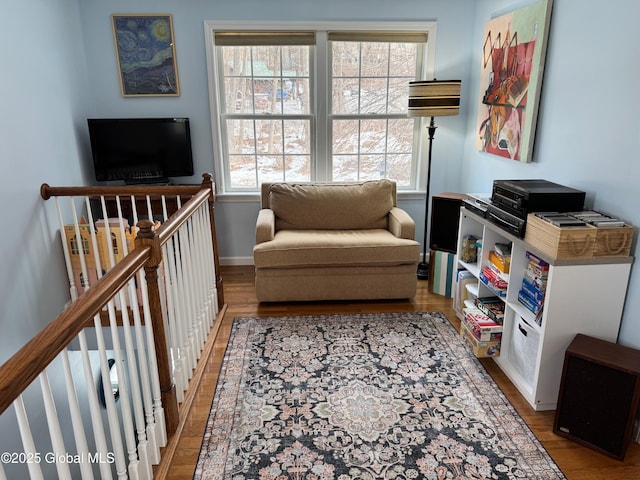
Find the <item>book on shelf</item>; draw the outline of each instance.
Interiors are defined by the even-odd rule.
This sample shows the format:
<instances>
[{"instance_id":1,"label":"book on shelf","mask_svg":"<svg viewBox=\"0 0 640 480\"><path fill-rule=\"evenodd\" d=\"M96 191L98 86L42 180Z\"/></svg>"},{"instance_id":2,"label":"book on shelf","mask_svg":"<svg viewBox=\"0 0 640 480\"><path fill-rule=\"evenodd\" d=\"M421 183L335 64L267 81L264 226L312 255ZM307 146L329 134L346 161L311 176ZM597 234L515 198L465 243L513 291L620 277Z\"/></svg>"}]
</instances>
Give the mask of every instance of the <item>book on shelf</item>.
<instances>
[{"instance_id":1,"label":"book on shelf","mask_svg":"<svg viewBox=\"0 0 640 480\"><path fill-rule=\"evenodd\" d=\"M533 277L538 277L542 279L546 279L548 275L548 268L546 269L542 268L538 265L533 262L529 262L528 266L527 267L528 271L530 271Z\"/></svg>"},{"instance_id":2,"label":"book on shelf","mask_svg":"<svg viewBox=\"0 0 640 480\"><path fill-rule=\"evenodd\" d=\"M503 278L498 271L493 270L489 265L483 268L481 273L492 288L500 290L506 290L508 285L508 281Z\"/></svg>"},{"instance_id":3,"label":"book on shelf","mask_svg":"<svg viewBox=\"0 0 640 480\"><path fill-rule=\"evenodd\" d=\"M477 309L471 308L465 310L465 315L462 322L475 338L481 341L495 341L500 340L503 328L502 325L494 321Z\"/></svg>"},{"instance_id":4,"label":"book on shelf","mask_svg":"<svg viewBox=\"0 0 640 480\"><path fill-rule=\"evenodd\" d=\"M496 253L495 250L489 252L488 258L489 264L502 273L508 274L510 270L510 256L503 256Z\"/></svg>"},{"instance_id":5,"label":"book on shelf","mask_svg":"<svg viewBox=\"0 0 640 480\"><path fill-rule=\"evenodd\" d=\"M479 276L481 282L491 289L493 293L501 297L506 297L506 292L507 288L505 283L504 287L499 286L503 284L497 285L491 282L487 277L483 271Z\"/></svg>"},{"instance_id":6,"label":"book on shelf","mask_svg":"<svg viewBox=\"0 0 640 480\"><path fill-rule=\"evenodd\" d=\"M529 251L526 251L526 257L529 261L534 263L536 265L542 270L549 270L549 263L541 259L536 255Z\"/></svg>"},{"instance_id":7,"label":"book on shelf","mask_svg":"<svg viewBox=\"0 0 640 480\"><path fill-rule=\"evenodd\" d=\"M527 278L523 278L522 286L522 290L526 295L532 299L537 302L544 302L545 290L540 288L533 282Z\"/></svg>"},{"instance_id":8,"label":"book on shelf","mask_svg":"<svg viewBox=\"0 0 640 480\"><path fill-rule=\"evenodd\" d=\"M531 270L527 269L524 274L524 278L522 279L527 279L534 284L537 288L541 290L546 290L547 276L541 276L537 275L533 272Z\"/></svg>"}]
</instances>

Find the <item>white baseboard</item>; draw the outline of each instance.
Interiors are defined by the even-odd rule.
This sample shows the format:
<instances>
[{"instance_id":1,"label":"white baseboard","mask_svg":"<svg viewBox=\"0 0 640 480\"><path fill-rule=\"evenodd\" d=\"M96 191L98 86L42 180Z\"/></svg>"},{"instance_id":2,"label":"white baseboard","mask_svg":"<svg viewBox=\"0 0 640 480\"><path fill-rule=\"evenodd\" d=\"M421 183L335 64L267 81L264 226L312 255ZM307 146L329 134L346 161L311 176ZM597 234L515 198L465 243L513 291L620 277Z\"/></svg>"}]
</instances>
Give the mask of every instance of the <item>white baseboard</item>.
<instances>
[{"instance_id":1,"label":"white baseboard","mask_svg":"<svg viewBox=\"0 0 640 480\"><path fill-rule=\"evenodd\" d=\"M221 266L235 266L254 265L253 257L220 257L219 261Z\"/></svg>"}]
</instances>

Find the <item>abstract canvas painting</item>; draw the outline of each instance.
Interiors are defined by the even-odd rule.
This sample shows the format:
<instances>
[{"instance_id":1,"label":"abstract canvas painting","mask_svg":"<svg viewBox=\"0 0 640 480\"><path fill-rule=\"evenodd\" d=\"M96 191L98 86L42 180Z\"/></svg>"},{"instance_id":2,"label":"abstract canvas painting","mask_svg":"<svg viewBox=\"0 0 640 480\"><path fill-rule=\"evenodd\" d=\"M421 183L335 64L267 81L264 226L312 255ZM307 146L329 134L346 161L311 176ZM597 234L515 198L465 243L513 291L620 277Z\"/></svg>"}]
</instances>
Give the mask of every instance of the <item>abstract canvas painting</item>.
<instances>
[{"instance_id":1,"label":"abstract canvas painting","mask_svg":"<svg viewBox=\"0 0 640 480\"><path fill-rule=\"evenodd\" d=\"M521 162L531 162L533 150L548 33L552 6L552 0L542 0L493 19L486 23L482 48L482 59L480 79L480 100L478 114L476 145L478 150Z\"/></svg>"},{"instance_id":2,"label":"abstract canvas painting","mask_svg":"<svg viewBox=\"0 0 640 480\"><path fill-rule=\"evenodd\" d=\"M112 23L116 48L122 93L123 96L178 96L180 92L177 73L172 19L171 15L112 15Z\"/></svg>"}]
</instances>

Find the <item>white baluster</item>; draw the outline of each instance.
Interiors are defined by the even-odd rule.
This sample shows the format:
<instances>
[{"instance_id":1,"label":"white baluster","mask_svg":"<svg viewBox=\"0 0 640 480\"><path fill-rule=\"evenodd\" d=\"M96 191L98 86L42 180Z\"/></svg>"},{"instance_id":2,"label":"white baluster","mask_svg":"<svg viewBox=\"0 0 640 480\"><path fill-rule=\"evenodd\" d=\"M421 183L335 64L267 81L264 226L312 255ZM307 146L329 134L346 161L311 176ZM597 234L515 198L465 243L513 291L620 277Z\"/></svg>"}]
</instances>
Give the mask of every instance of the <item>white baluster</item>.
<instances>
[{"instance_id":1,"label":"white baluster","mask_svg":"<svg viewBox=\"0 0 640 480\"><path fill-rule=\"evenodd\" d=\"M91 236L92 248L94 255L94 261L96 266L96 270L97 278L101 279L103 275L103 270L99 253L97 234L94 220L93 215L90 204L89 198L87 196L85 205L86 205ZM104 197L100 197L103 205L104 207ZM103 214L106 216L106 210Z\"/></svg>"},{"instance_id":2,"label":"white baluster","mask_svg":"<svg viewBox=\"0 0 640 480\"><path fill-rule=\"evenodd\" d=\"M77 454L83 459L89 459L89 452L80 408L68 356L67 349L63 349L60 355L62 359L67 393L67 396ZM79 465L81 473L83 479L93 479L93 472L90 462L86 461L82 461ZM93 386L93 382L88 384Z\"/></svg>"},{"instance_id":3,"label":"white baluster","mask_svg":"<svg viewBox=\"0 0 640 480\"><path fill-rule=\"evenodd\" d=\"M45 410L46 418L49 430L53 451L56 459L65 457L67 453L64 443L55 404L46 372L44 370L39 376L40 383ZM71 478L71 473L69 468L69 464L65 461L56 461L55 464L59 479L66 480Z\"/></svg>"},{"instance_id":4,"label":"white baluster","mask_svg":"<svg viewBox=\"0 0 640 480\"><path fill-rule=\"evenodd\" d=\"M36 457L42 453L36 451L36 450L23 401L22 395L19 395L13 403L19 427L20 434L24 451L28 458L38 458ZM43 480L43 475L39 462L32 461L34 462L27 462L27 467L29 472L30 480ZM40 457L42 462L45 460Z\"/></svg>"},{"instance_id":5,"label":"white baluster","mask_svg":"<svg viewBox=\"0 0 640 480\"><path fill-rule=\"evenodd\" d=\"M208 249L211 243L211 234L209 225L206 222L206 213L209 205L205 203L198 212L200 247L199 256L202 260L202 276L203 294L205 305L205 318L208 333L213 325L213 318L215 315L215 308L212 300L211 289L212 281L215 277L212 276L212 270L215 271L215 269L211 262L212 258Z\"/></svg>"},{"instance_id":6,"label":"white baluster","mask_svg":"<svg viewBox=\"0 0 640 480\"><path fill-rule=\"evenodd\" d=\"M101 377L108 422L118 480L123 480L127 479L127 463L122 440L119 418L114 396L109 392L112 392L112 386L110 378L110 370L102 328L100 317L97 314L94 318L94 324L98 348ZM109 305L114 304L110 300ZM119 382L121 377L118 376Z\"/></svg>"},{"instance_id":7,"label":"white baluster","mask_svg":"<svg viewBox=\"0 0 640 480\"><path fill-rule=\"evenodd\" d=\"M173 361L173 375L176 386L177 400L181 403L184 399L184 393L187 383L185 379L185 361L183 345L183 333L179 323L176 317L177 310L176 287L176 276L175 259L173 247L173 239L170 239L163 247L163 265L165 272L165 277L164 287L166 299L166 307L169 329L169 338Z\"/></svg>"},{"instance_id":8,"label":"white baluster","mask_svg":"<svg viewBox=\"0 0 640 480\"><path fill-rule=\"evenodd\" d=\"M174 235L174 246L176 273L175 288L176 293L175 297L176 301L176 321L183 332L183 348L185 360L185 374L187 379L191 379L191 373L196 366L195 359L195 355L193 352L193 333L190 328L187 300L187 296L183 260L184 254L181 239L184 235L180 228Z\"/></svg>"},{"instance_id":9,"label":"white baluster","mask_svg":"<svg viewBox=\"0 0 640 480\"><path fill-rule=\"evenodd\" d=\"M189 337L191 345L193 366L197 365L197 360L199 355L200 345L198 332L195 326L195 314L193 302L193 286L191 281L193 268L191 261L190 247L191 237L188 226L189 226L188 220L180 229L181 250L182 254L180 258L183 275L185 301L187 316L184 318L188 325Z\"/></svg>"},{"instance_id":10,"label":"white baluster","mask_svg":"<svg viewBox=\"0 0 640 480\"><path fill-rule=\"evenodd\" d=\"M127 479L127 460L125 456L118 412L113 395L109 394L112 390L110 378L110 371L100 316L96 315L94 319L94 326L98 348L102 381L110 435L112 441L116 472L118 479ZM118 334L113 341L113 328L111 333L118 377L120 382L124 383L125 376L122 370L122 360L120 354ZM105 240L111 246L109 218L104 195L100 196L100 203L105 231ZM103 276L98 252L97 234L91 214L92 240L96 254L96 261L99 279ZM112 298L107 305L110 321L113 325L113 317L112 313L115 307L116 299ZM111 268L116 264L111 247L109 250L109 264L106 268Z\"/></svg>"},{"instance_id":11,"label":"white baluster","mask_svg":"<svg viewBox=\"0 0 640 480\"><path fill-rule=\"evenodd\" d=\"M202 314L199 301L198 271L199 271L196 245L197 239L194 229L194 221L192 216L184 225L189 233L188 261L189 267L188 283L190 295L190 299L192 306L192 321L195 334L196 347L197 349L196 354L198 359L200 358L205 338L201 326L201 316Z\"/></svg>"},{"instance_id":12,"label":"white baluster","mask_svg":"<svg viewBox=\"0 0 640 480\"><path fill-rule=\"evenodd\" d=\"M99 402L95 388L88 388L87 392L95 443L96 445L96 452L101 459L107 459L109 454L102 418L102 415ZM85 383L90 387L95 384L94 376L84 331L81 331L78 337L80 345ZM102 480L108 480L112 479L112 472L108 462L100 462L99 467Z\"/></svg>"},{"instance_id":13,"label":"white baluster","mask_svg":"<svg viewBox=\"0 0 640 480\"><path fill-rule=\"evenodd\" d=\"M66 266L70 289L70 296L72 301L76 300L78 296L77 286L75 284L69 250L65 232L65 226L58 197L55 197L55 203L58 216L59 225L64 257Z\"/></svg>"},{"instance_id":14,"label":"white baluster","mask_svg":"<svg viewBox=\"0 0 640 480\"><path fill-rule=\"evenodd\" d=\"M209 294L211 294L214 314L211 319L211 323L213 326L213 318L218 312L217 283L216 285L217 273L215 266L214 253L214 248L211 229L211 216L208 208L204 208L204 221L207 232L206 239L206 250L209 266L210 279L209 280L210 290Z\"/></svg>"},{"instance_id":15,"label":"white baluster","mask_svg":"<svg viewBox=\"0 0 640 480\"><path fill-rule=\"evenodd\" d=\"M153 414L153 399L151 391L150 368L149 355L145 341L146 337L141 318L140 307L137 302L137 295L133 302L133 310L136 346L140 371L140 383L142 394L143 409L144 419L142 424L146 431L146 438L148 443L147 450L147 454L151 463L157 465L160 461L160 451L156 441L155 420ZM135 295L135 287L132 280L130 283L131 287L130 295ZM143 275L138 274L138 286L142 289L142 284L140 281Z\"/></svg>"},{"instance_id":16,"label":"white baluster","mask_svg":"<svg viewBox=\"0 0 640 480\"><path fill-rule=\"evenodd\" d=\"M196 343L196 333L193 327L193 319L194 315L190 295L190 285L189 278L190 272L188 242L189 244L189 236L184 224L177 232L180 249L180 254L178 258L178 263L180 276L181 298L183 299L184 313L182 317L182 321L186 327L188 338L188 346L189 362L191 369L188 373L190 379L192 376L192 370L197 366L197 351L199 348Z\"/></svg>"},{"instance_id":17,"label":"white baluster","mask_svg":"<svg viewBox=\"0 0 640 480\"><path fill-rule=\"evenodd\" d=\"M139 476L139 461L137 453L136 442L133 420L133 413L131 407L131 399L130 386L124 365L124 360L122 356L122 348L120 344L119 333L116 317L115 301L111 300L108 305L108 311L115 364L119 381L120 396L119 397L122 416L122 424L128 455L128 469L130 478L138 480ZM125 307L121 311L124 317L126 309L126 299L122 289L118 293L120 304ZM133 358L128 361L135 361Z\"/></svg>"},{"instance_id":18,"label":"white baluster","mask_svg":"<svg viewBox=\"0 0 640 480\"><path fill-rule=\"evenodd\" d=\"M128 305L133 313L139 315L135 283L133 278L128 281L128 286L123 288L119 293L122 305L122 329L124 333L126 354L128 361L129 378L133 411L137 434L137 447L139 462L139 476L144 479L152 477L151 464L149 459L145 423L141 393L139 374L144 368L143 362L139 363L134 346ZM126 236L120 201L118 199L116 203L118 216L121 242L124 254L128 254ZM144 347L139 353L144 355ZM128 287L128 297L125 293Z\"/></svg>"},{"instance_id":19,"label":"white baluster","mask_svg":"<svg viewBox=\"0 0 640 480\"><path fill-rule=\"evenodd\" d=\"M165 195L162 195L161 199L163 215L163 221L167 221L169 217L167 209L166 200L166 199Z\"/></svg>"},{"instance_id":20,"label":"white baluster","mask_svg":"<svg viewBox=\"0 0 640 480\"><path fill-rule=\"evenodd\" d=\"M176 272L176 296L178 308L176 318L178 328L182 331L183 341L183 345L182 349L184 361L184 389L188 389L188 383L192 376L193 370L197 366L193 332L190 320L188 293L189 292L186 283L186 268L184 264L184 248L185 234L183 225L173 237L174 244ZM182 207L181 196L176 196L176 203L178 208Z\"/></svg>"},{"instance_id":21,"label":"white baluster","mask_svg":"<svg viewBox=\"0 0 640 480\"><path fill-rule=\"evenodd\" d=\"M75 235L78 242L78 254L81 265L81 274L84 281L84 285L80 285L82 292L88 290L90 286L89 278L89 272L87 267L87 263L85 257L84 247L81 239L82 239L80 232L77 214L75 204L73 198L75 197L70 197L70 203L72 211L74 226Z\"/></svg>"},{"instance_id":22,"label":"white baluster","mask_svg":"<svg viewBox=\"0 0 640 480\"><path fill-rule=\"evenodd\" d=\"M196 284L199 286L197 291L198 297L197 301L199 325L203 342L203 348L208 336L208 329L206 293L207 285L205 279L204 268L207 265L202 256L202 233L199 222L199 210L195 212L193 219L194 243L194 256L196 259Z\"/></svg>"},{"instance_id":23,"label":"white baluster","mask_svg":"<svg viewBox=\"0 0 640 480\"><path fill-rule=\"evenodd\" d=\"M122 458L123 454L120 432L110 425L110 431L113 444L114 452L109 452L104 429L100 404L95 389L88 388L88 399L92 420L96 452L101 459L107 459L111 453ZM100 317L98 313L94 318L94 329L98 346L98 351L103 382L109 378L109 370ZM98 280L103 276L97 240L97 234L89 197L85 197L85 203L90 227L92 247ZM82 330L78 336L82 354L83 367L86 385L94 385L93 371L85 334ZM108 462L100 462L99 467L102 480L113 479L111 467ZM111 397L111 402L105 402L109 419L109 415L113 416L115 411L115 403ZM119 465L116 459L116 471L121 473L126 469L124 462ZM102 206L104 207L104 197L100 197ZM103 207L103 219L107 213Z\"/></svg>"},{"instance_id":24,"label":"white baluster","mask_svg":"<svg viewBox=\"0 0 640 480\"><path fill-rule=\"evenodd\" d=\"M152 206L150 197L148 194L146 197L147 206L148 218L149 221L154 222Z\"/></svg>"}]
</instances>

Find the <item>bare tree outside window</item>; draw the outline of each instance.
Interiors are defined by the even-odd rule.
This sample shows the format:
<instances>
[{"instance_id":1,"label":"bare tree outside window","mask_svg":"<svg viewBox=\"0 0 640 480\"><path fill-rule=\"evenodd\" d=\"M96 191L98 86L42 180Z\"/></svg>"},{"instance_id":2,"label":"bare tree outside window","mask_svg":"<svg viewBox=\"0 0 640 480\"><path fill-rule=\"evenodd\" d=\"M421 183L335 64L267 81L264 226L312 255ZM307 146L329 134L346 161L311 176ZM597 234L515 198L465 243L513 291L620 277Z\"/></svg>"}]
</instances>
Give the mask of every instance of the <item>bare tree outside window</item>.
<instances>
[{"instance_id":1,"label":"bare tree outside window","mask_svg":"<svg viewBox=\"0 0 640 480\"><path fill-rule=\"evenodd\" d=\"M334 180L364 180L380 178L394 179L400 186L407 186L411 183L413 130L413 120L406 118L408 93L407 88L408 82L416 78L417 45L413 43L398 43L331 41L332 55L332 150L333 154L332 171Z\"/></svg>"},{"instance_id":2,"label":"bare tree outside window","mask_svg":"<svg viewBox=\"0 0 640 480\"><path fill-rule=\"evenodd\" d=\"M311 180L311 159L309 95L309 46L232 46L222 48L224 72L224 127L226 134L229 176L232 187L245 187L256 188L262 182L268 181Z\"/></svg>"},{"instance_id":3,"label":"bare tree outside window","mask_svg":"<svg viewBox=\"0 0 640 480\"><path fill-rule=\"evenodd\" d=\"M415 187L414 119L407 117L408 83L418 77L425 43L394 41L329 40L326 45L326 69L328 77L320 89L313 70L316 51L314 45L269 45L264 42L254 45L227 45L217 47L220 95L220 120L226 184L228 190L256 191L263 181L313 181L320 170L331 181L353 181L386 178L396 181L399 187ZM317 127L325 125L326 134L318 133ZM326 112L327 118L318 118L318 111ZM318 158L318 151L326 152L325 158ZM319 150L318 141L327 143Z\"/></svg>"}]
</instances>

